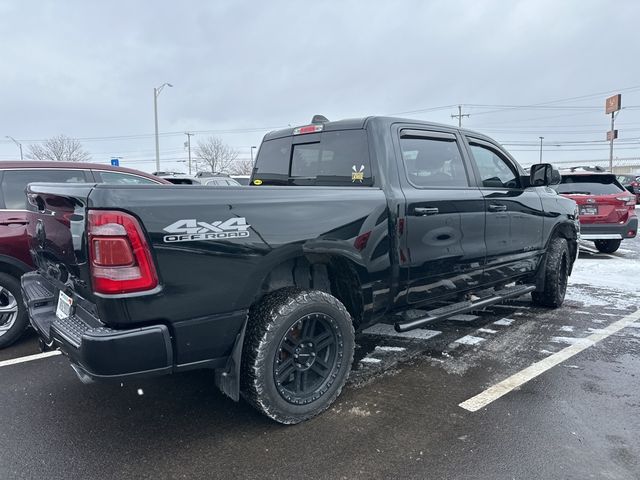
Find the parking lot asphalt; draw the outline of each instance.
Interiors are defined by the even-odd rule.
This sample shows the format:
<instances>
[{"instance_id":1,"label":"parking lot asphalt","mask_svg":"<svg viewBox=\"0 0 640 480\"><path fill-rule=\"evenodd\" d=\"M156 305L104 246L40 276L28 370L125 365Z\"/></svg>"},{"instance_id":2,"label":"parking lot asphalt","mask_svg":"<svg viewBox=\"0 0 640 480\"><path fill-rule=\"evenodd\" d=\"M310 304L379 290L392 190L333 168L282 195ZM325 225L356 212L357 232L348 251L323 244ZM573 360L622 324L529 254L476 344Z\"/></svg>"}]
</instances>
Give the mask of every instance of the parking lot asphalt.
<instances>
[{"instance_id":1,"label":"parking lot asphalt","mask_svg":"<svg viewBox=\"0 0 640 480\"><path fill-rule=\"evenodd\" d=\"M640 269L640 240L626 241L615 255L599 254L587 246L578 259L564 306L556 311L534 308L527 298L434 324L407 337L396 337L382 324L358 336L356 358L348 386L329 412L301 425L284 427L267 420L242 402L234 403L216 390L211 372L194 372L125 384L80 384L62 355L0 367L0 478L79 478L350 478L521 479L640 479L640 313L640 294L636 294L634 273ZM36 338L32 334L0 354L0 363L38 353Z\"/></svg>"}]
</instances>

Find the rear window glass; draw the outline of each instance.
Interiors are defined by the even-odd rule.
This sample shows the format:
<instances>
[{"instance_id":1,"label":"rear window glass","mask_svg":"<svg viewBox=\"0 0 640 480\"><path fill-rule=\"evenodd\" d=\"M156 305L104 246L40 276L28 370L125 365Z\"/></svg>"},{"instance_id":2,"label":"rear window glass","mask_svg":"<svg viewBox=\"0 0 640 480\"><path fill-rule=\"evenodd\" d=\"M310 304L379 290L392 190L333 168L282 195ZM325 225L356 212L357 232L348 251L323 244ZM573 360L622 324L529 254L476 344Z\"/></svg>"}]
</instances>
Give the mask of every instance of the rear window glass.
<instances>
[{"instance_id":1,"label":"rear window glass","mask_svg":"<svg viewBox=\"0 0 640 480\"><path fill-rule=\"evenodd\" d=\"M9 170L5 171L0 185L4 202L4 208L8 209L21 210L26 209L26 200L25 189L29 183L43 182L60 183L86 183L88 180L83 170L70 170L54 169L50 170L30 169L23 170Z\"/></svg>"},{"instance_id":2,"label":"rear window glass","mask_svg":"<svg viewBox=\"0 0 640 480\"><path fill-rule=\"evenodd\" d=\"M617 181L613 175L566 175L562 177L561 184L554 186L557 192L563 194L578 194L593 195L616 194L625 190Z\"/></svg>"},{"instance_id":3,"label":"rear window glass","mask_svg":"<svg viewBox=\"0 0 640 480\"><path fill-rule=\"evenodd\" d=\"M259 151L253 176L253 184L257 179L263 184L275 184L331 186L370 186L373 182L368 150L366 133L363 129L325 132L306 136L302 135L271 140L264 142Z\"/></svg>"}]
</instances>

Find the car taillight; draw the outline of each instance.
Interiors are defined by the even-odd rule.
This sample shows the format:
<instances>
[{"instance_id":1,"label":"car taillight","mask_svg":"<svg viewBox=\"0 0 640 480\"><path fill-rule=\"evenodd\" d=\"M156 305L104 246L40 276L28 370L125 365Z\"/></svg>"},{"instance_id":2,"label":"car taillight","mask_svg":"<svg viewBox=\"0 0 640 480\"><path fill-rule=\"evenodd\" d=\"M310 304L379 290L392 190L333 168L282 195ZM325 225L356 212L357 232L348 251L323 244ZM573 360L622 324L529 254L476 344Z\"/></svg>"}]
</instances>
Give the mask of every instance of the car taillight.
<instances>
[{"instance_id":1,"label":"car taillight","mask_svg":"<svg viewBox=\"0 0 640 480\"><path fill-rule=\"evenodd\" d=\"M88 214L88 237L90 266L94 292L105 294L120 294L138 292L154 289L158 284L158 279L148 244L137 219L127 213L116 211L90 210Z\"/></svg>"},{"instance_id":2,"label":"car taillight","mask_svg":"<svg viewBox=\"0 0 640 480\"><path fill-rule=\"evenodd\" d=\"M627 206L631 206L636 205L636 201L635 197L629 196L623 196L619 197L616 197L616 200L623 202Z\"/></svg>"}]
</instances>

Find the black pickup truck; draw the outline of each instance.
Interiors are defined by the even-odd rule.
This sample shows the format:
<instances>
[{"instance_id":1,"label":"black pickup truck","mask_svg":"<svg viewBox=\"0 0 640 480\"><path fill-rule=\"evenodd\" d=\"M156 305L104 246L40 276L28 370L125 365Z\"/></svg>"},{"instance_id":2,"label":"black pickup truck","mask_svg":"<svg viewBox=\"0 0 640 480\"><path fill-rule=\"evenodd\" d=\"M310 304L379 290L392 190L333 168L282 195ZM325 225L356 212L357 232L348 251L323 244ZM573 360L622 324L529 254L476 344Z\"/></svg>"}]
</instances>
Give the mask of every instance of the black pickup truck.
<instances>
[{"instance_id":1,"label":"black pickup truck","mask_svg":"<svg viewBox=\"0 0 640 480\"><path fill-rule=\"evenodd\" d=\"M266 415L281 423L297 423L322 412L338 397L350 370L354 349L354 331L383 320L404 331L531 292L534 303L557 308L563 301L569 275L576 257L579 228L575 204L548 187L561 179L549 164L534 165L529 176L498 143L480 134L444 125L395 118L371 117L331 122L322 119L305 126L268 133L260 147L250 186L213 189L207 187L32 184L27 189L30 246L38 271L23 276L22 287L31 323L40 334L43 348L58 347L67 355L81 380L118 380L207 367L224 393L237 400L241 396Z\"/></svg>"}]
</instances>

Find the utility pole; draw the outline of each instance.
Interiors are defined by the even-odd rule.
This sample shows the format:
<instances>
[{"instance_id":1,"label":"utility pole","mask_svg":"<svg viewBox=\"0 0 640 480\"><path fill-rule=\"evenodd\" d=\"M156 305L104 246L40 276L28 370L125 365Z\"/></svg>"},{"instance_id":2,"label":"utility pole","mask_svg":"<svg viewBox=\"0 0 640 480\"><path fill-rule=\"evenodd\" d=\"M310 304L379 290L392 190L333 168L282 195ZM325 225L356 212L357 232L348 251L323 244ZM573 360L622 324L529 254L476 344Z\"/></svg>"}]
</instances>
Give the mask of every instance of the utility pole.
<instances>
[{"instance_id":1,"label":"utility pole","mask_svg":"<svg viewBox=\"0 0 640 480\"><path fill-rule=\"evenodd\" d=\"M470 115L468 114L463 114L462 111L462 106L460 105L458 105L458 113L457 115L453 114L452 113L451 118L457 118L458 120L458 127L462 127L462 118L465 117L470 117Z\"/></svg>"},{"instance_id":2,"label":"utility pole","mask_svg":"<svg viewBox=\"0 0 640 480\"><path fill-rule=\"evenodd\" d=\"M191 175L192 171L191 167L192 163L191 158L191 142L190 140L191 136L196 135L194 134L189 132L185 132L185 134L188 138L187 142L188 152L188 174Z\"/></svg>"},{"instance_id":3,"label":"utility pole","mask_svg":"<svg viewBox=\"0 0 640 480\"><path fill-rule=\"evenodd\" d=\"M254 159L253 154L253 150L257 148L256 146L251 146L250 151L251 149L251 161L253 167Z\"/></svg>"},{"instance_id":4,"label":"utility pole","mask_svg":"<svg viewBox=\"0 0 640 480\"><path fill-rule=\"evenodd\" d=\"M5 137L13 141L19 148L21 161L23 161L23 153L22 144L19 142L14 138L10 136L7 136Z\"/></svg>"},{"instance_id":5,"label":"utility pole","mask_svg":"<svg viewBox=\"0 0 640 480\"><path fill-rule=\"evenodd\" d=\"M165 86L172 87L174 86L169 83L164 83L159 87L154 87L154 108L155 130L155 138L156 160L156 171L159 172L160 170L159 141L158 124L158 120L157 99L161 92Z\"/></svg>"},{"instance_id":6,"label":"utility pole","mask_svg":"<svg viewBox=\"0 0 640 480\"><path fill-rule=\"evenodd\" d=\"M540 165L542 163L543 145L543 141L544 137L542 136L539 137L540 141L540 150L539 161Z\"/></svg>"}]
</instances>

